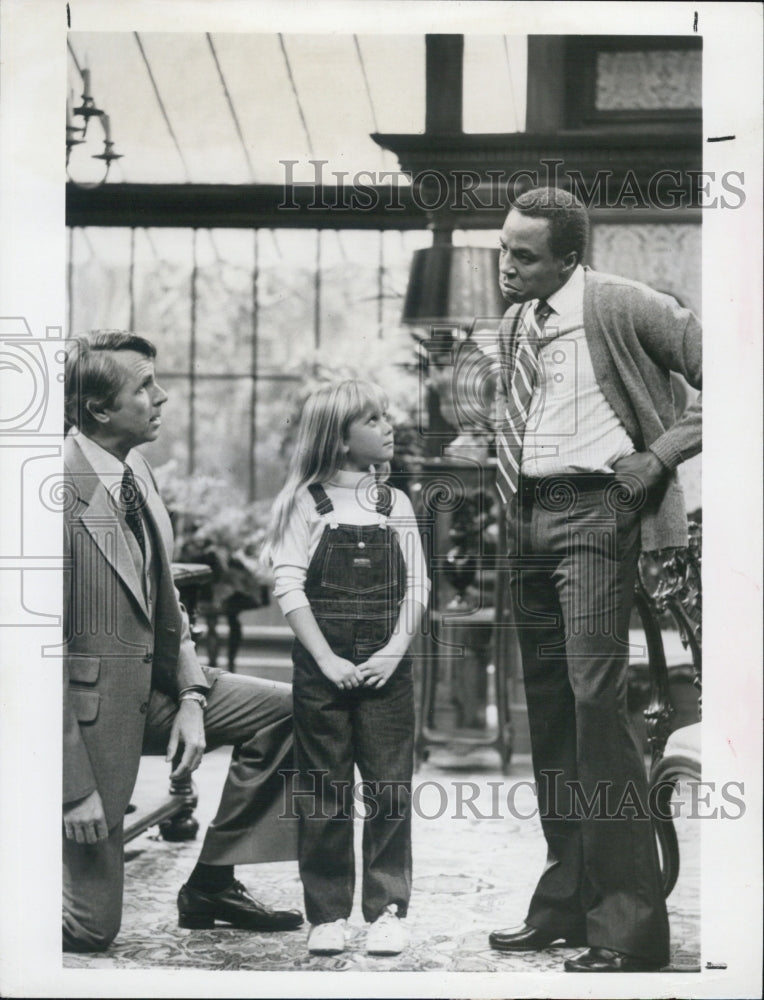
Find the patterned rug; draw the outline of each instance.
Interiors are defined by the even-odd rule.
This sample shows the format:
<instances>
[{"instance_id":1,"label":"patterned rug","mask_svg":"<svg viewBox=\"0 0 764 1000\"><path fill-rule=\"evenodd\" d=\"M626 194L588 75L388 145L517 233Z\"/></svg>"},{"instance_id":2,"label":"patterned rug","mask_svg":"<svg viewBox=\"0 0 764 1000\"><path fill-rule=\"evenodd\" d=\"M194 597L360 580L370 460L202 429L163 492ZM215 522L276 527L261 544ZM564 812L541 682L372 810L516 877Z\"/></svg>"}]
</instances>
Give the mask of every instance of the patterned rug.
<instances>
[{"instance_id":1,"label":"patterned rug","mask_svg":"<svg viewBox=\"0 0 764 1000\"><path fill-rule=\"evenodd\" d=\"M116 942L102 955L64 955L65 969L183 969L288 971L429 971L470 973L561 972L563 959L581 950L562 948L513 955L497 953L487 946L490 930L522 924L527 903L544 862L545 852L538 818L530 818L536 803L528 784L531 773L528 757L513 758L510 776L501 776L491 752L455 757L440 749L415 774L414 863L413 895L407 922L411 946L400 956L374 957L365 953L365 930L358 897L350 923L350 938L346 952L336 957L309 956L306 948L307 926L292 932L276 934L253 933L232 929L182 930L177 927L176 894L196 861L201 841L182 844L166 843L152 830L129 844L123 925ZM699 823L680 819L677 824L682 863L679 881L668 901L672 940L671 971L694 972L700 967L700 862ZM238 874L255 896L276 907L301 907L302 895L295 861L238 869ZM207 756L197 777L200 801L196 815L203 827L212 818L227 765L227 752L219 751ZM164 786L167 766L159 759L144 759L136 795ZM512 811L506 805L511 785L515 797Z\"/></svg>"}]
</instances>

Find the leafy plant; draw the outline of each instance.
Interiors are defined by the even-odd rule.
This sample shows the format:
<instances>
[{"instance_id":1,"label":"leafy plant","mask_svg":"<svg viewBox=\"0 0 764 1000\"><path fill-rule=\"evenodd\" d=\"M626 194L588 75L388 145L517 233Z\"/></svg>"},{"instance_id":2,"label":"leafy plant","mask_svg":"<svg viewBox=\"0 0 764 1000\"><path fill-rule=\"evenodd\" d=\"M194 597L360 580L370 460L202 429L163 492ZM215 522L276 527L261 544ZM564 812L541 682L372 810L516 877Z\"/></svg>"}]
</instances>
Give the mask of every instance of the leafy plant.
<instances>
[{"instance_id":1,"label":"leafy plant","mask_svg":"<svg viewBox=\"0 0 764 1000\"><path fill-rule=\"evenodd\" d=\"M270 584L270 569L262 556L270 510L270 501L246 502L241 494L225 479L209 476L189 476L178 473L176 461L172 460L154 470L160 490L173 522L176 545L175 558L183 560L210 563L213 558L218 562L218 583L230 586L241 579L241 569L233 564L245 560L254 585Z\"/></svg>"}]
</instances>

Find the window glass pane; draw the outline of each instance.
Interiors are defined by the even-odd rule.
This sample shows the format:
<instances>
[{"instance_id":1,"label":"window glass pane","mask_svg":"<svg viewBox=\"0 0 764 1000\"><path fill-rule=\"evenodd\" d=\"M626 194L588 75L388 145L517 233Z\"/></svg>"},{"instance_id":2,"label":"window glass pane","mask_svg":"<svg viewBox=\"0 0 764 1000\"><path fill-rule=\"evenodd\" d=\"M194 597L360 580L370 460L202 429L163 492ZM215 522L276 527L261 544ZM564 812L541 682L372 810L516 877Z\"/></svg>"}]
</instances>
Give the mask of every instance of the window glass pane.
<instances>
[{"instance_id":1,"label":"window glass pane","mask_svg":"<svg viewBox=\"0 0 764 1000\"><path fill-rule=\"evenodd\" d=\"M71 334L75 335L102 328L128 329L130 314L129 289L130 235L129 229L88 227L73 229L72 271Z\"/></svg>"},{"instance_id":2,"label":"window glass pane","mask_svg":"<svg viewBox=\"0 0 764 1000\"><path fill-rule=\"evenodd\" d=\"M295 416L295 401L302 385L302 380L276 379L264 379L257 382L257 439L255 452L256 499L274 498L285 482L289 454L288 449L282 450L282 443L289 424Z\"/></svg>"},{"instance_id":3,"label":"window glass pane","mask_svg":"<svg viewBox=\"0 0 764 1000\"><path fill-rule=\"evenodd\" d=\"M259 317L258 322L259 344L259 367L261 372L282 372L290 366L305 360L314 350L314 307L315 299L314 282L317 238L315 230L279 230L275 231L261 231L260 248Z\"/></svg>"},{"instance_id":4,"label":"window glass pane","mask_svg":"<svg viewBox=\"0 0 764 1000\"><path fill-rule=\"evenodd\" d=\"M425 40L423 35L396 35L379 33L375 35L358 35L358 44L369 85L378 131L382 133L417 133L423 131L425 122Z\"/></svg>"},{"instance_id":5,"label":"window glass pane","mask_svg":"<svg viewBox=\"0 0 764 1000\"><path fill-rule=\"evenodd\" d=\"M197 263L196 351L197 371L201 374L230 373L245 374L252 370L252 288L254 257L254 235L251 230L200 230L197 243Z\"/></svg>"},{"instance_id":6,"label":"window glass pane","mask_svg":"<svg viewBox=\"0 0 764 1000\"><path fill-rule=\"evenodd\" d=\"M247 183L251 179L207 37L201 33L159 33L141 32L142 45L182 154L181 163L185 180L204 182ZM134 109L124 124L130 130L125 137L125 142L137 124ZM134 142L130 148L141 153L144 144ZM158 105L155 98L149 102L152 108ZM143 65L141 76L148 75ZM179 156L175 154L171 161L177 162ZM133 40L127 38L126 46Z\"/></svg>"},{"instance_id":7,"label":"window glass pane","mask_svg":"<svg viewBox=\"0 0 764 1000\"><path fill-rule=\"evenodd\" d=\"M378 231L346 231L324 232L321 237L321 353L342 357L347 347L352 351L356 344L379 338L378 283L380 237Z\"/></svg>"},{"instance_id":8,"label":"window glass pane","mask_svg":"<svg viewBox=\"0 0 764 1000\"><path fill-rule=\"evenodd\" d=\"M258 498L273 497L285 476L285 459L280 450L286 427L295 414L295 396L317 362L324 373L358 375L381 381L395 403L402 367L415 365L415 343L400 319L413 251L431 244L428 231L324 231L321 235L321 347L317 354L314 345L316 230L217 230L197 232L196 385L194 475L221 476L246 497L250 482L250 371L252 344L251 285L257 237L259 276L257 419L254 476ZM194 235L191 229L135 229L133 280L134 328L158 345L157 375L169 394L161 436L147 450L154 464L174 463L176 474L186 476L189 467L191 331L191 281ZM128 327L130 312L130 229L90 229L73 231L73 277L75 315L90 318L82 327ZM237 378L216 378L223 373Z\"/></svg>"},{"instance_id":9,"label":"window glass pane","mask_svg":"<svg viewBox=\"0 0 764 1000\"><path fill-rule=\"evenodd\" d=\"M193 234L191 230L155 228L135 230L135 260L133 280L134 308L134 329L155 343L158 349L157 366L158 373L189 371L190 353L192 245Z\"/></svg>"},{"instance_id":10,"label":"window glass pane","mask_svg":"<svg viewBox=\"0 0 764 1000\"><path fill-rule=\"evenodd\" d=\"M386 337L391 334L404 329L401 322L403 304L408 283L412 257L415 250L427 247L432 244L432 236L428 231L420 230L411 231L388 231L383 234L384 269L383 278L383 328Z\"/></svg>"},{"instance_id":11,"label":"window glass pane","mask_svg":"<svg viewBox=\"0 0 764 1000\"><path fill-rule=\"evenodd\" d=\"M469 133L491 132L502 133L525 131L527 62L527 35L502 35L480 36L466 35L464 41L463 82L463 130Z\"/></svg>"},{"instance_id":12,"label":"window glass pane","mask_svg":"<svg viewBox=\"0 0 764 1000\"><path fill-rule=\"evenodd\" d=\"M246 497L250 464L250 417L251 381L249 377L228 379L208 378L198 379L196 383L195 420L195 473L203 475L210 475L224 479Z\"/></svg>"},{"instance_id":13,"label":"window glass pane","mask_svg":"<svg viewBox=\"0 0 764 1000\"><path fill-rule=\"evenodd\" d=\"M499 229L483 229L481 230L455 230L452 235L452 241L455 246L485 247L496 249L499 247Z\"/></svg>"},{"instance_id":14,"label":"window glass pane","mask_svg":"<svg viewBox=\"0 0 764 1000\"><path fill-rule=\"evenodd\" d=\"M324 183L334 183L330 171L347 171L351 177L360 171L398 170L397 160L391 153L384 154L369 135L385 128L380 119L396 132L420 132L424 124L424 36L365 36L356 46L352 34L288 35L282 36L309 136L308 146L316 155L306 156L303 129L292 134L299 151L294 171L295 180L313 179L313 168L307 159L325 159ZM295 102L290 85L287 81L285 87L272 90L271 99L288 114ZM277 122L277 134L283 133L283 124ZM285 156L282 150L276 162Z\"/></svg>"},{"instance_id":15,"label":"window glass pane","mask_svg":"<svg viewBox=\"0 0 764 1000\"><path fill-rule=\"evenodd\" d=\"M398 171L397 157L381 148L369 137L372 132L421 133L425 115L425 35L354 35L350 33L296 34L239 32L213 33L209 39L202 33L70 32L67 38L78 64L90 68L93 99L110 115L113 140L123 157L112 164L110 180L144 183L284 183L286 159L296 161L291 169L295 180L312 180L314 171L309 159L325 160L326 183L333 183L331 171ZM88 170L103 174L103 166L89 157L103 149L103 129L91 122L87 145L73 149L70 168L75 180L91 179ZM82 78L70 53L67 90L75 107L81 104ZM152 84L152 76L173 130L169 131ZM242 133L240 137L228 103L229 97Z\"/></svg>"}]
</instances>

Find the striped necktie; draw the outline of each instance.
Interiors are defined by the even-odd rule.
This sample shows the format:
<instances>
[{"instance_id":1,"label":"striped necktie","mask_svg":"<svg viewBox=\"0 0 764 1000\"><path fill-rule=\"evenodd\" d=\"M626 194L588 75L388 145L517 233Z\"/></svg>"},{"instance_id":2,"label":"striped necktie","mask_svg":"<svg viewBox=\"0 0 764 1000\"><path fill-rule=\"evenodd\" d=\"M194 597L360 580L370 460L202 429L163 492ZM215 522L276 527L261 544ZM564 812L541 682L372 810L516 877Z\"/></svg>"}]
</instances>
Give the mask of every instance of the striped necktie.
<instances>
[{"instance_id":1,"label":"striped necktie","mask_svg":"<svg viewBox=\"0 0 764 1000\"><path fill-rule=\"evenodd\" d=\"M512 346L514 357L510 389L498 433L497 448L498 471L497 478L497 489L505 505L517 491L524 432L531 409L532 399L539 372L538 352L541 345L543 327L553 310L545 300L539 300L535 308L527 311L517 324Z\"/></svg>"},{"instance_id":2,"label":"striped necktie","mask_svg":"<svg viewBox=\"0 0 764 1000\"><path fill-rule=\"evenodd\" d=\"M137 541L144 559L146 555L146 546L143 521L141 511L145 503L144 497L138 486L133 473L129 466L125 465L120 492L120 502L127 524Z\"/></svg>"}]
</instances>

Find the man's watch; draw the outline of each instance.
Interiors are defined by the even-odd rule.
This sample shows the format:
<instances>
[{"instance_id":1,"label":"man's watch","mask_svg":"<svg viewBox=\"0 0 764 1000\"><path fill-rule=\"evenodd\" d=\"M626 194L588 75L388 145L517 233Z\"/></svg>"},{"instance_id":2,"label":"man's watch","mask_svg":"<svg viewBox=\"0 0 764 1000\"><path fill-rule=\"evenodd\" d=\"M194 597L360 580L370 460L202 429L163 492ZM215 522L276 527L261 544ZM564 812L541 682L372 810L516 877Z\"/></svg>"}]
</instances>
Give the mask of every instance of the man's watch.
<instances>
[{"instance_id":1,"label":"man's watch","mask_svg":"<svg viewBox=\"0 0 764 1000\"><path fill-rule=\"evenodd\" d=\"M198 702L202 709L202 710L206 710L207 706L207 698L202 692L194 690L190 690L180 694L180 702L192 700Z\"/></svg>"}]
</instances>

